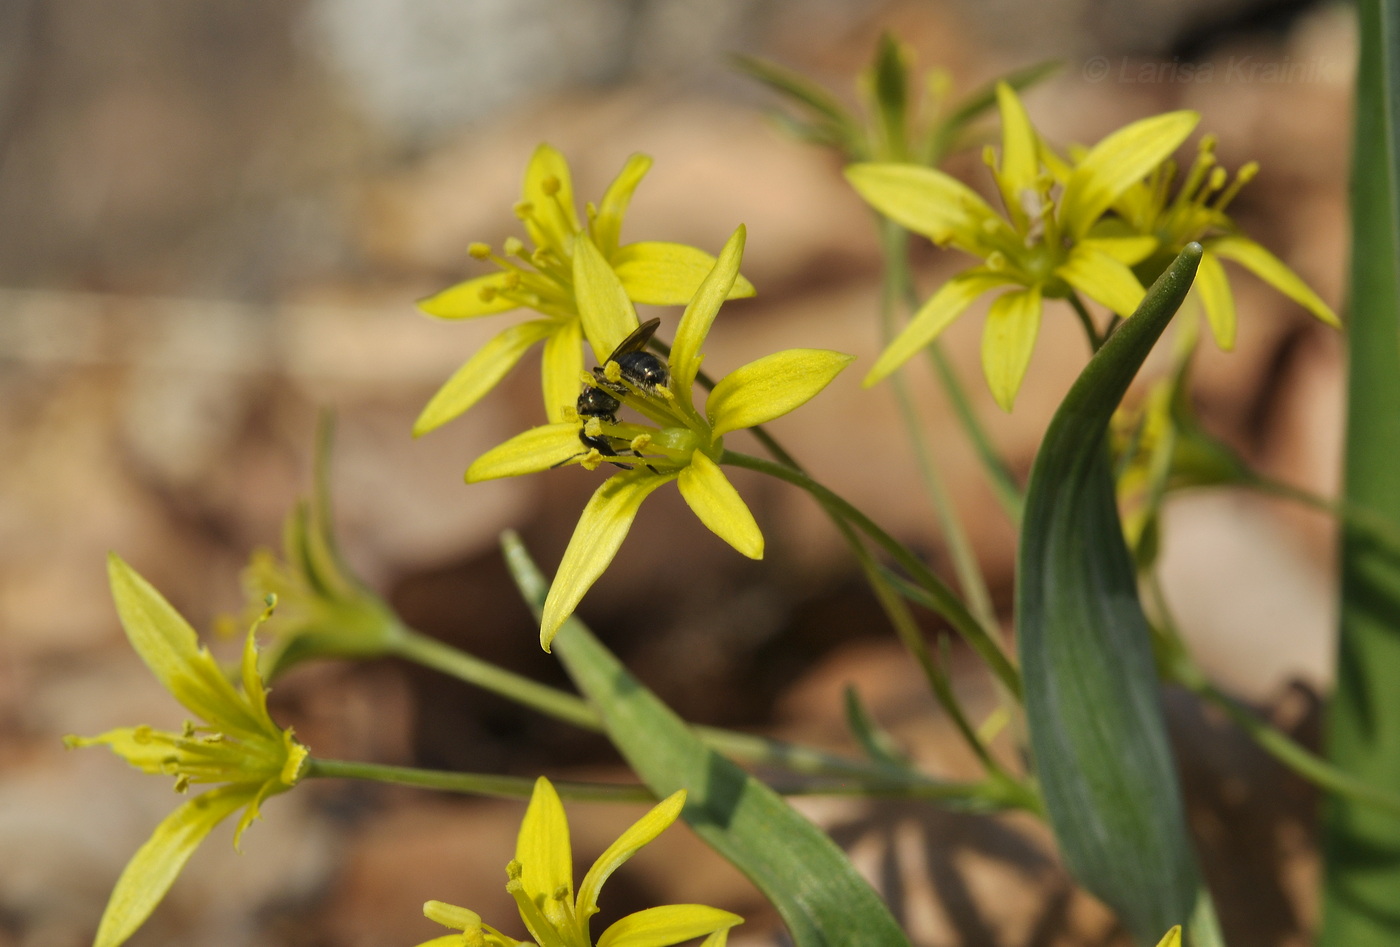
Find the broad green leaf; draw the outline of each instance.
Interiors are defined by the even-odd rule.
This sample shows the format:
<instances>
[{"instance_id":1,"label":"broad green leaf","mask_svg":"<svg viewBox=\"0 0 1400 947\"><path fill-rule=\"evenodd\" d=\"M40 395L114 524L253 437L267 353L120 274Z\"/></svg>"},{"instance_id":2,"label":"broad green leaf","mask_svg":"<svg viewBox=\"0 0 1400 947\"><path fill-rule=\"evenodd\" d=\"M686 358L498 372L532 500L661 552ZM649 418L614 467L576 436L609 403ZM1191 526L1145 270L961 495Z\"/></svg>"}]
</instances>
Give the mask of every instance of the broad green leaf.
<instances>
[{"instance_id":1,"label":"broad green leaf","mask_svg":"<svg viewBox=\"0 0 1400 947\"><path fill-rule=\"evenodd\" d=\"M558 655L576 684L599 711L610 739L646 784L659 797L685 788L688 794L682 817L708 844L747 875L780 912L797 947L849 947L853 945L908 947L908 940L881 900L831 839L791 808L780 796L699 741L692 729L624 668L577 618L568 621L556 641ZM531 609L541 610L547 583L518 540L509 534L505 539L506 556L516 582Z\"/></svg>"},{"instance_id":2,"label":"broad green leaf","mask_svg":"<svg viewBox=\"0 0 1400 947\"><path fill-rule=\"evenodd\" d=\"M1396 458L1400 456L1400 233L1400 12L1394 0L1363 0L1358 4L1360 47L1353 137L1348 414L1345 426L1343 503L1394 523L1400 522L1400 492L1397 488ZM1339 550L1341 593L1336 685L1330 706L1326 743L1331 761L1348 774L1380 790L1400 786L1400 592L1400 559L1352 520L1344 522ZM1334 793L1327 802L1322 843L1325 859L1320 946L1325 947L1379 947L1400 941L1400 818Z\"/></svg>"},{"instance_id":3,"label":"broad green leaf","mask_svg":"<svg viewBox=\"0 0 1400 947\"><path fill-rule=\"evenodd\" d=\"M1155 944L1165 930L1190 918L1199 882L1163 719L1148 627L1138 599L1135 571L1123 538L1105 442L1109 420L1131 380L1188 291L1202 250L1191 243L1152 287L1139 309L1117 329L1086 367L1054 416L1034 463L1027 492L1017 570L1016 624L1030 741L1048 816L1068 865L1079 881L1116 911L1141 944Z\"/></svg>"},{"instance_id":4,"label":"broad green leaf","mask_svg":"<svg viewBox=\"0 0 1400 947\"><path fill-rule=\"evenodd\" d=\"M656 241L626 244L609 258L630 299L638 303L652 305L680 305L689 303L704 279L714 268L717 260L708 253L684 244ZM752 297L757 293L752 283L740 274L735 279L725 298L732 299Z\"/></svg>"},{"instance_id":5,"label":"broad green leaf","mask_svg":"<svg viewBox=\"0 0 1400 947\"><path fill-rule=\"evenodd\" d=\"M200 843L218 823L252 799L257 789L244 784L237 784L208 791L184 803L161 822L149 840L141 846L124 869L110 897L95 938L94 947L119 947L141 926L168 891L183 867Z\"/></svg>"},{"instance_id":6,"label":"broad green leaf","mask_svg":"<svg viewBox=\"0 0 1400 947\"><path fill-rule=\"evenodd\" d=\"M789 349L769 355L736 369L718 382L707 400L706 409L716 438L732 431L767 423L796 409L819 393L853 360L854 356L828 350L806 349Z\"/></svg>"},{"instance_id":7,"label":"broad green leaf","mask_svg":"<svg viewBox=\"0 0 1400 947\"><path fill-rule=\"evenodd\" d=\"M671 350L669 362L674 380L674 389L684 397L690 390L698 373L702 356L701 349L722 303L729 295L735 283L746 240L746 229L741 225L729 238L718 259L700 283L689 300L678 326Z\"/></svg>"},{"instance_id":8,"label":"broad green leaf","mask_svg":"<svg viewBox=\"0 0 1400 947\"><path fill-rule=\"evenodd\" d=\"M693 453L692 462L679 474L678 487L687 504L706 527L742 554L752 559L761 559L764 551L764 538L751 512L737 491L725 476L720 467L699 449Z\"/></svg>"},{"instance_id":9,"label":"broad green leaf","mask_svg":"<svg viewBox=\"0 0 1400 947\"><path fill-rule=\"evenodd\" d=\"M602 574L611 562L627 533L643 500L658 487L674 479L674 475L659 476L643 467L611 476L600 486L585 507L565 552L543 607L541 626L541 646L548 652L557 629L572 612L588 589Z\"/></svg>"},{"instance_id":10,"label":"broad green leaf","mask_svg":"<svg viewBox=\"0 0 1400 947\"><path fill-rule=\"evenodd\" d=\"M533 345L549 337L557 324L551 320L533 320L512 326L492 338L449 378L423 409L413 426L413 435L419 436L447 423L467 411L494 388ZM574 374L575 389L578 375Z\"/></svg>"}]
</instances>

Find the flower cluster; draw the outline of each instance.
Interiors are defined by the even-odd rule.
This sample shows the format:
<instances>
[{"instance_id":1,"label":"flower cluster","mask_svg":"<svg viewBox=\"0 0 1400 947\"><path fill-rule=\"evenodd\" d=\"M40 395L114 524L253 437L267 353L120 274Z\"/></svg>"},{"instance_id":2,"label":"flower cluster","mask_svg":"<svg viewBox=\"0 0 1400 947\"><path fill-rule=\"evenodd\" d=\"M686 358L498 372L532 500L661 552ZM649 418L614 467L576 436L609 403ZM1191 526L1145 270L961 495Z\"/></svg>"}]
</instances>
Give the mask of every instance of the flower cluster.
<instances>
[{"instance_id":1,"label":"flower cluster","mask_svg":"<svg viewBox=\"0 0 1400 947\"><path fill-rule=\"evenodd\" d=\"M867 385L883 379L933 340L981 295L1002 289L989 310L981 346L984 373L997 403L1009 412L1023 380L1039 330L1045 299L1066 299L1082 310L1081 293L1122 318L1131 314L1144 294L1143 281L1150 281L1188 242L1202 240L1208 252L1200 267L1200 291L1218 340L1227 347L1233 339L1233 302L1217 257L1241 263L1333 325L1338 320L1328 307L1276 258L1237 233L1224 208L1254 171L1247 167L1227 188L1223 169L1214 168L1209 139L1176 197L1167 199L1175 170L1169 158L1195 128L1200 116L1190 111L1171 112L1134 122L1070 159L1058 155L1036 132L1013 88L1002 82L996 89L1003 127L1000 160L989 147L985 153L1005 213L996 210L971 188L944 172L914 164L868 163L850 165L845 172L852 185L876 210L908 229L979 258L980 262L946 282L916 313L867 374Z\"/></svg>"},{"instance_id":2,"label":"flower cluster","mask_svg":"<svg viewBox=\"0 0 1400 947\"><path fill-rule=\"evenodd\" d=\"M544 317L513 325L494 337L454 374L425 407L414 425L414 434L423 434L464 413L486 395L536 343L544 342L542 381L546 414L550 421L562 421L576 396L582 368L581 335L574 262L576 247L585 245L608 264L631 302L660 305L685 304L715 261L698 248L676 243L655 241L620 244L624 216L634 192L651 165L649 156L633 155L596 205L587 205L585 228L576 212L569 166L557 149L541 143L526 168L522 199L514 208L533 247L514 237L506 240L499 254L480 242L469 247L472 257L496 264L498 272L460 283L418 302L424 313L444 319L468 319L527 307ZM754 295L754 287L740 275L730 289L731 299Z\"/></svg>"},{"instance_id":3,"label":"flower cluster","mask_svg":"<svg viewBox=\"0 0 1400 947\"><path fill-rule=\"evenodd\" d=\"M188 800L167 817L131 859L117 882L99 926L94 947L116 947L126 941L154 910L200 842L216 825L242 807L234 838L236 848L244 830L258 817L260 804L270 796L287 791L304 776L309 760L307 749L295 740L291 730L278 727L269 717L254 637L257 624L247 633L239 673L241 690L232 683L210 653L200 645L193 629L148 582L116 556L109 559L109 579L120 620L131 644L166 689L203 723L187 722L180 733L161 731L145 726L118 728L91 738L68 736L64 741L71 747L104 745L144 772L175 776L175 789L184 794L192 784L223 784Z\"/></svg>"},{"instance_id":4,"label":"flower cluster","mask_svg":"<svg viewBox=\"0 0 1400 947\"><path fill-rule=\"evenodd\" d=\"M583 376L585 385L608 385L608 391L652 423L639 424L573 414L563 420L527 431L479 457L465 473L468 482L539 472L571 463L593 469L605 461L627 468L604 481L585 508L549 592L541 622L541 642L546 650L559 627L612 560L644 499L664 484L675 481L683 498L705 526L747 557L762 558L764 538L746 504L720 468L727 433L763 424L796 409L821 391L851 361L851 356L825 350L795 349L779 352L740 367L715 384L701 411L692 398L704 355L703 344L722 302L731 295L746 238L742 226L730 239L683 314L670 352L668 384L645 388L624 375L610 354L639 327L636 313L612 267L588 242L580 241L574 257L574 281L584 329L602 366L602 377ZM616 444L628 454L602 453L597 444Z\"/></svg>"},{"instance_id":5,"label":"flower cluster","mask_svg":"<svg viewBox=\"0 0 1400 947\"><path fill-rule=\"evenodd\" d=\"M523 923L537 947L594 947L588 924L598 909L598 897L607 878L641 848L655 839L679 817L687 793L678 791L652 809L603 852L589 870L574 895L572 857L567 818L557 792L547 779L540 777L536 785L519 833L515 857L507 867L507 890L515 900ZM738 915L705 905L685 904L654 907L631 914L610 925L596 941L596 946L665 947L705 935L704 947L724 947L729 929L743 921ZM440 936L419 947L522 947L531 943L516 940L485 924L474 911L432 900L423 907L428 918L462 933Z\"/></svg>"}]
</instances>

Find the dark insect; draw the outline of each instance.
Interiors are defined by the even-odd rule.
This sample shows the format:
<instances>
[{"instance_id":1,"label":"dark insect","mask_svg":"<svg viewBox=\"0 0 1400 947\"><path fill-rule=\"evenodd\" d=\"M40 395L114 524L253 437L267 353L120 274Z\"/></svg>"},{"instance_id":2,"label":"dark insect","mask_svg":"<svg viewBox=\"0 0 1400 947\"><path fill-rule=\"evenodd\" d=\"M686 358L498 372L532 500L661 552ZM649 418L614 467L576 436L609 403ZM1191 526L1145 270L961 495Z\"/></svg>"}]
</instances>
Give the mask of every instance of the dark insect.
<instances>
[{"instance_id":1,"label":"dark insect","mask_svg":"<svg viewBox=\"0 0 1400 947\"><path fill-rule=\"evenodd\" d=\"M588 419L597 418L601 423L617 424L616 413L627 390L623 383L607 380L605 369L607 362L616 362L624 379L643 391L654 392L669 384L669 371L665 361L643 349L659 325L660 319L652 319L643 323L620 343L601 366L593 367L593 373L599 384L586 386L577 399L576 410L582 422L578 437L583 445L609 457L620 456L606 435L591 436L586 431ZM633 469L632 465L611 461L614 465L624 469ZM637 457L642 455L632 450Z\"/></svg>"}]
</instances>

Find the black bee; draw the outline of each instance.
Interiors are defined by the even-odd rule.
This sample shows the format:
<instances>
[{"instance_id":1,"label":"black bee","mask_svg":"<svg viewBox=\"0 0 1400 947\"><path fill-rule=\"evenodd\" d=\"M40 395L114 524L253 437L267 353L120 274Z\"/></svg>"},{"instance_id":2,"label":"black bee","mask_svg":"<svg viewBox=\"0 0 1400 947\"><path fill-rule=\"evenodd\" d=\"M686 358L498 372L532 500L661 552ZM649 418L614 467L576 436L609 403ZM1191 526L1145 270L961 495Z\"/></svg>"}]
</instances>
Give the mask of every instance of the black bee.
<instances>
[{"instance_id":1,"label":"black bee","mask_svg":"<svg viewBox=\"0 0 1400 947\"><path fill-rule=\"evenodd\" d=\"M618 345L601 366L592 369L598 385L586 385L577 400L576 411L583 424L579 432L579 439L584 446L610 457L619 456L606 435L590 436L586 431L587 419L596 418L602 423L617 424L616 412L621 406L621 396L627 394L627 387L620 382L609 381L604 369L608 362L616 362L624 379L643 391L654 392L669 384L669 371L665 361L643 349L660 324L659 318L644 322ZM631 465L613 461L614 466L632 470Z\"/></svg>"}]
</instances>

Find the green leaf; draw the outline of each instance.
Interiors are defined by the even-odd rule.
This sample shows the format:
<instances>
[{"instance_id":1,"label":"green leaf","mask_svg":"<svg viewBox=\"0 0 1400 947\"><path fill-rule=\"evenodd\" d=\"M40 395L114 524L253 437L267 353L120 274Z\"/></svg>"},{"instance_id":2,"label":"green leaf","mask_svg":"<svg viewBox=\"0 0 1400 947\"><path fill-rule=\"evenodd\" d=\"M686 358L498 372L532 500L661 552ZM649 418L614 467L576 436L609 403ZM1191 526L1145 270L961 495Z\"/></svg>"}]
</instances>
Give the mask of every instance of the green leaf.
<instances>
[{"instance_id":1,"label":"green leaf","mask_svg":"<svg viewBox=\"0 0 1400 947\"><path fill-rule=\"evenodd\" d=\"M1350 278L1350 353L1343 503L1393 522L1400 521L1400 492L1396 488L1396 457L1400 455L1400 246L1400 78L1400 11L1394 1L1364 0L1359 5L1361 46L1357 80L1352 179L1352 258ZM1329 757L1341 770L1379 789L1400 786L1400 618L1400 558L1352 520L1343 525L1340 548L1341 596L1336 689L1331 702L1327 739ZM1321 937L1323 947L1366 947L1400 942L1400 818L1336 794L1330 797L1324 824L1326 860Z\"/></svg>"},{"instance_id":2,"label":"green leaf","mask_svg":"<svg viewBox=\"0 0 1400 947\"><path fill-rule=\"evenodd\" d=\"M1148 627L1139 602L1134 568L1122 536L1105 442L1109 420L1131 380L1189 290L1202 250L1193 242L1159 278L1133 316L1124 322L1090 361L1054 416L1036 459L1027 492L1017 576L1016 620L1030 741L1048 814L1066 861L1080 882L1115 910L1141 944L1155 944L1165 930L1189 919L1199 883L1162 714Z\"/></svg>"},{"instance_id":3,"label":"green leaf","mask_svg":"<svg viewBox=\"0 0 1400 947\"><path fill-rule=\"evenodd\" d=\"M689 793L682 817L708 844L747 875L780 912L797 947L831 947L868 944L883 947L907 947L908 940L883 903L830 838L794 810L775 793L699 741L691 728L629 673L577 618L568 620L555 641L556 651L576 684L600 712L610 739L649 788L660 797L684 788ZM526 601L538 613L548 585L516 536L508 533L503 542L508 563Z\"/></svg>"}]
</instances>

